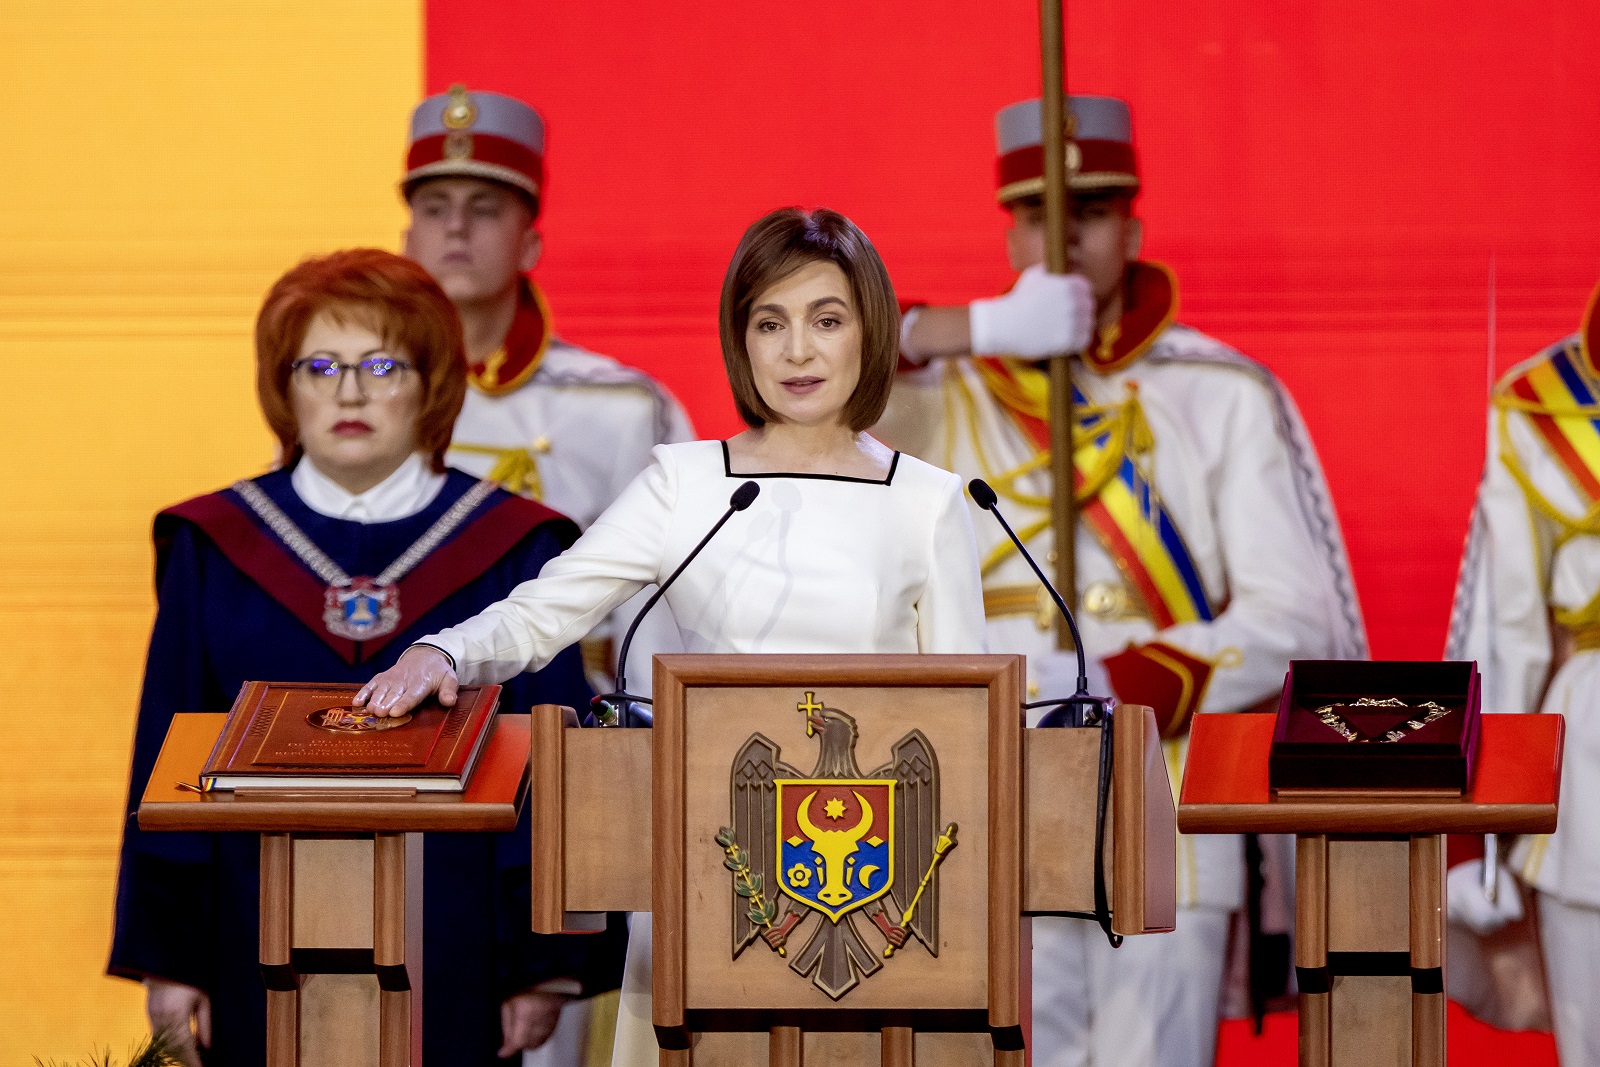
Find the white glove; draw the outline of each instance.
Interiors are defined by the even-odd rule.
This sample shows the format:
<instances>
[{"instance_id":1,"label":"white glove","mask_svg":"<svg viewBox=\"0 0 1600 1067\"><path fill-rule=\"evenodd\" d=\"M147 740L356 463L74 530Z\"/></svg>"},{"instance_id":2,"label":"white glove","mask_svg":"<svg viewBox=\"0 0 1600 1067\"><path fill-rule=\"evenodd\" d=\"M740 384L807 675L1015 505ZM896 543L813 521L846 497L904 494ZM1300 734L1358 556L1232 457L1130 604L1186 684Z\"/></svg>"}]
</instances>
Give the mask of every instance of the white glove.
<instances>
[{"instance_id":1,"label":"white glove","mask_svg":"<svg viewBox=\"0 0 1600 1067\"><path fill-rule=\"evenodd\" d=\"M1474 859L1451 868L1447 873L1446 886L1448 920L1482 935L1491 934L1509 923L1521 920L1523 916L1521 896L1514 878L1502 867L1498 873L1499 886L1495 901L1489 900L1483 886L1483 859Z\"/></svg>"},{"instance_id":2,"label":"white glove","mask_svg":"<svg viewBox=\"0 0 1600 1067\"><path fill-rule=\"evenodd\" d=\"M1077 274L1058 275L1047 272L1041 265L1026 269L1009 292L996 298L973 301L969 306L971 351L979 355L1011 355L1027 358L1041 358L1083 351L1089 343L1095 320L1095 301L1087 279Z\"/></svg>"}]
</instances>

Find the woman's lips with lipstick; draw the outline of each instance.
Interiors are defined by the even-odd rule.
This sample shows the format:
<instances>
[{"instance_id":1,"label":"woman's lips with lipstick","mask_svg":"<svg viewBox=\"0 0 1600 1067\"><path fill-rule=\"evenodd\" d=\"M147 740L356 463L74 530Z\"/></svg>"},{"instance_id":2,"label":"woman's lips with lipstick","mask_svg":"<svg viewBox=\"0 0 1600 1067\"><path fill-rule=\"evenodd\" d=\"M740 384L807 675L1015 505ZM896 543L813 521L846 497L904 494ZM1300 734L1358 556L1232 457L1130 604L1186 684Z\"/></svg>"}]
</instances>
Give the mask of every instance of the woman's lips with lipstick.
<instances>
[{"instance_id":1,"label":"woman's lips with lipstick","mask_svg":"<svg viewBox=\"0 0 1600 1067\"><path fill-rule=\"evenodd\" d=\"M803 395L815 391L825 380L821 378L808 376L786 379L781 382L785 389L794 394Z\"/></svg>"},{"instance_id":2,"label":"woman's lips with lipstick","mask_svg":"<svg viewBox=\"0 0 1600 1067\"><path fill-rule=\"evenodd\" d=\"M363 421L359 420L346 419L335 423L331 430L334 434L342 436L356 436L372 433L372 427Z\"/></svg>"}]
</instances>

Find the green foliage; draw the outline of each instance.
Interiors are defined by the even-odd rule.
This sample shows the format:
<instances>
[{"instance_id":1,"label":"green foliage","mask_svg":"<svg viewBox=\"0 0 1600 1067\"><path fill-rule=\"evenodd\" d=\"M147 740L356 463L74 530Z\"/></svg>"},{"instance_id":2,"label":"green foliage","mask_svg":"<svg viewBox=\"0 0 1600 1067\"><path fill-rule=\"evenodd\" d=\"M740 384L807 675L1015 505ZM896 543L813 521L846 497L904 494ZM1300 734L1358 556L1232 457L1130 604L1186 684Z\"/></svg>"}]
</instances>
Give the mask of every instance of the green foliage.
<instances>
[{"instance_id":1,"label":"green foliage","mask_svg":"<svg viewBox=\"0 0 1600 1067\"><path fill-rule=\"evenodd\" d=\"M182 1067L183 1061L176 1056L177 1047L164 1028L130 1050L126 1067ZM36 1056L34 1060L36 1067L117 1067L109 1047L97 1054L92 1053L85 1059L70 1063L54 1060L43 1060Z\"/></svg>"}]
</instances>

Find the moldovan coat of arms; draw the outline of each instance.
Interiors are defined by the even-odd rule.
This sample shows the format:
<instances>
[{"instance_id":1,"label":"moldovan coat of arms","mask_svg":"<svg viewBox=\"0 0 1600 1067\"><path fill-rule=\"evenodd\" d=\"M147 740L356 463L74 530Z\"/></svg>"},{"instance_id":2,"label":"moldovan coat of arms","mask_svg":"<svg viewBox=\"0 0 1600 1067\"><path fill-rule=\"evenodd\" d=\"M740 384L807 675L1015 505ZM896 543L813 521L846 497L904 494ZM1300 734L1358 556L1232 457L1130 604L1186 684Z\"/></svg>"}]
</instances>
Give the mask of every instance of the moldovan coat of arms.
<instances>
[{"instance_id":1,"label":"moldovan coat of arms","mask_svg":"<svg viewBox=\"0 0 1600 1067\"><path fill-rule=\"evenodd\" d=\"M956 843L957 825L940 828L938 765L931 745L919 729L908 732L890 748L888 763L865 774L856 760L857 723L847 712L822 704L810 690L796 709L806 716L806 733L818 741L817 763L808 776L781 760L779 746L760 733L750 736L735 758L731 776L732 826L722 827L715 840L733 877L732 955L735 959L759 937L771 950L788 957L790 940L816 915L808 940L789 962L792 969L836 1001L884 966L883 961L914 939L932 956L938 956L938 867ZM868 947L882 937L881 952ZM863 934L860 917L871 923Z\"/></svg>"}]
</instances>

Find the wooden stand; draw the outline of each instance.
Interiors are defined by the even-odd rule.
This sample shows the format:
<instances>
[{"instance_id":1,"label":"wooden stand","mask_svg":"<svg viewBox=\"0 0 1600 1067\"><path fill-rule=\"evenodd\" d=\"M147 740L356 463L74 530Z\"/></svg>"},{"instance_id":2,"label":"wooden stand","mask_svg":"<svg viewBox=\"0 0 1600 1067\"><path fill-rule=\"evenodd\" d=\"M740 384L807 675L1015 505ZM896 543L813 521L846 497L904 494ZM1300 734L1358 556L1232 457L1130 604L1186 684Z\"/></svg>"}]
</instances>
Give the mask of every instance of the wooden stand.
<instances>
[{"instance_id":1,"label":"wooden stand","mask_svg":"<svg viewBox=\"0 0 1600 1067\"><path fill-rule=\"evenodd\" d=\"M1024 1064L1028 1019L1028 914L1093 911L1094 827L1101 733L1098 729L1024 731L1020 706L1022 660L1011 656L745 656L659 656L655 676L655 726L652 731L564 729L561 708L536 707L533 715L534 929L545 933L594 927L594 911L654 911L654 1019L664 1065L779 1064ZM851 776L795 770L823 764L823 741L809 732L807 707L850 717L850 750L861 768L897 766L889 754L914 734L937 765L936 834L957 823L959 842L931 879L921 870L894 874L894 887L933 886L923 906L937 909L937 935L885 952L886 927L903 921L861 910L838 918L860 932L852 985L832 994L796 966L829 920L776 895L777 862L752 860L750 872L781 905L773 936L792 936L782 956L759 935L735 951L742 909L718 834L737 819L736 763L757 739L774 753L775 779L797 774L810 782ZM1151 710L1126 706L1117 712L1107 863L1115 929L1131 935L1171 929L1175 918L1175 813ZM776 825L746 833L752 847Z\"/></svg>"},{"instance_id":2,"label":"wooden stand","mask_svg":"<svg viewBox=\"0 0 1600 1067\"><path fill-rule=\"evenodd\" d=\"M506 832L514 829L528 778L528 724L524 716L499 717L465 794L417 793L413 790L313 791L246 790L200 794L178 784L195 783L226 716L219 714L176 715L137 813L142 830L261 832L260 960L268 989L266 1050L268 1067L404 1067L421 1064L421 831Z\"/></svg>"},{"instance_id":3,"label":"wooden stand","mask_svg":"<svg viewBox=\"0 0 1600 1067\"><path fill-rule=\"evenodd\" d=\"M1267 761L1275 718L1272 714L1199 715L1193 725L1178 820L1184 833L1293 833L1297 835L1295 962L1300 992L1300 1064L1309 1067L1444 1067L1446 1015L1444 980L1445 870L1444 833L1549 833L1556 827L1564 721L1558 716L1484 715L1475 785L1469 796L1445 798L1356 791L1275 797L1268 786Z\"/></svg>"}]
</instances>

